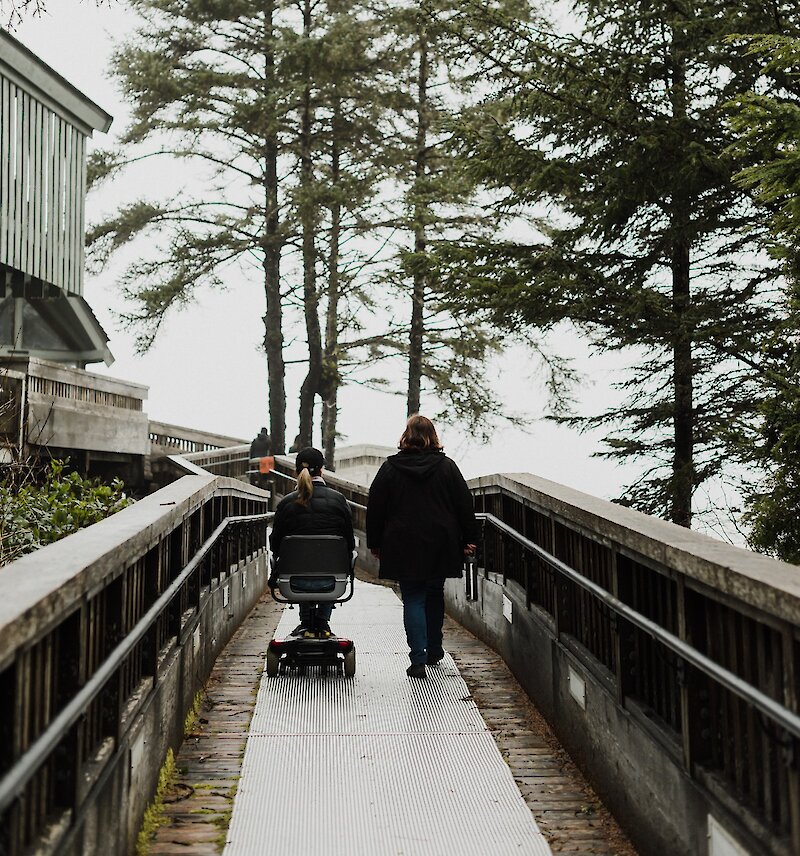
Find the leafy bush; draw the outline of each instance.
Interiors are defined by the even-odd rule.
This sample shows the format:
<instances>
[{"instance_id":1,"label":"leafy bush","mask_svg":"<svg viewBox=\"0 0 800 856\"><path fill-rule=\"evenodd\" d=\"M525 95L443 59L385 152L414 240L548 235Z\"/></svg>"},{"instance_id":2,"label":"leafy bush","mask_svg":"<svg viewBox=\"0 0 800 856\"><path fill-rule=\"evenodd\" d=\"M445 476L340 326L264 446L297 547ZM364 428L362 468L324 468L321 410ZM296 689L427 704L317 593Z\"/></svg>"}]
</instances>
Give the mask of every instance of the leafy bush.
<instances>
[{"instance_id":1,"label":"leafy bush","mask_svg":"<svg viewBox=\"0 0 800 856\"><path fill-rule=\"evenodd\" d=\"M104 484L96 480L84 479L76 472L65 472L65 463L51 460L42 478L34 479L32 470L27 470L20 476L20 469L8 474L0 484L0 566L115 513L134 501L125 495L123 482L116 478L111 484Z\"/></svg>"}]
</instances>

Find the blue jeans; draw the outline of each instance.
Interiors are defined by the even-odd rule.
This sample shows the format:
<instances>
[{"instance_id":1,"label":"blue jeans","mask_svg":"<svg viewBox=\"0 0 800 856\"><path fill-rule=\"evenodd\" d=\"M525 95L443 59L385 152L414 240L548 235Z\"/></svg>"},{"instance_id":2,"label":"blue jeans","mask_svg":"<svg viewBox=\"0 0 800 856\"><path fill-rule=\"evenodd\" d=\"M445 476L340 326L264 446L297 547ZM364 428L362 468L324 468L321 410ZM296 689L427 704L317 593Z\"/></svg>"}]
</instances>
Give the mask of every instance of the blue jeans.
<instances>
[{"instance_id":1,"label":"blue jeans","mask_svg":"<svg viewBox=\"0 0 800 856\"><path fill-rule=\"evenodd\" d=\"M402 596L404 625L412 664L425 664L428 656L440 654L442 650L444 611L444 578L437 578L426 581L408 580L399 583Z\"/></svg>"},{"instance_id":2,"label":"blue jeans","mask_svg":"<svg viewBox=\"0 0 800 856\"><path fill-rule=\"evenodd\" d=\"M324 602L318 603L306 601L299 604L300 622L307 626L313 626L317 619L323 620L329 622L330 620L334 604L331 602Z\"/></svg>"}]
</instances>

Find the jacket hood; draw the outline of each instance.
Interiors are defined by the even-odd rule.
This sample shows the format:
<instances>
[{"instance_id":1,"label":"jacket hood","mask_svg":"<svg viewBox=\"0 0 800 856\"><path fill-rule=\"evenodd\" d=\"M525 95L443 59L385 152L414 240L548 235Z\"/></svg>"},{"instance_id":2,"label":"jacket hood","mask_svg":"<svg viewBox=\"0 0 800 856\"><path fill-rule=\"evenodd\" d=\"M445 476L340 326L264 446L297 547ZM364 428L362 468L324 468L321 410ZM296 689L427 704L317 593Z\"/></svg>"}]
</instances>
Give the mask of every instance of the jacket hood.
<instances>
[{"instance_id":1,"label":"jacket hood","mask_svg":"<svg viewBox=\"0 0 800 856\"><path fill-rule=\"evenodd\" d=\"M392 456L388 457L387 461L391 466L415 480L422 481L428 478L442 463L446 459L444 453L440 451L413 451L409 450L400 452Z\"/></svg>"}]
</instances>

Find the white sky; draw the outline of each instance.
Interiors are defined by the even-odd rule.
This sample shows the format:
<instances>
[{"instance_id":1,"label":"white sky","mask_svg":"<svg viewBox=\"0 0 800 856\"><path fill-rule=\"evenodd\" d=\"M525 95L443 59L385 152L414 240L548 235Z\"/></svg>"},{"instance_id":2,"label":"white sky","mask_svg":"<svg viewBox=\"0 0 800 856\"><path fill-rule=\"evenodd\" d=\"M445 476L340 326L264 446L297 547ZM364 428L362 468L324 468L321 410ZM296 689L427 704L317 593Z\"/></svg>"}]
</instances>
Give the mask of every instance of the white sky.
<instances>
[{"instance_id":1,"label":"white sky","mask_svg":"<svg viewBox=\"0 0 800 856\"><path fill-rule=\"evenodd\" d=\"M115 284L118 267L86 281L85 296L108 333L116 362L110 369L91 367L93 371L149 385L148 415L153 419L249 439L266 424L266 359L258 349L263 336L264 294L257 282L249 283L241 273L232 269L225 293L204 292L196 303L170 319L153 349L145 356L136 355L131 334L121 328L116 313L124 307ZM97 8L91 0L49 0L46 16L26 19L13 34L79 89L115 117L109 137L96 133L94 142L105 147L126 125L127 107L107 74L113 44L133 28L136 19L122 2ZM527 432L512 428L499 429L490 445L480 445L452 426L438 425L448 452L458 461L467 477L505 471L527 471L609 499L637 472L590 456L600 447L597 438L537 420ZM347 436L340 444L370 442L394 447L405 422L404 397L347 387L340 395L340 431ZM544 410L544 396L533 359L524 348L516 346L487 371L487 382L499 390L511 409L537 418ZM590 359L587 347L569 330L554 338L559 351L576 357L576 366L587 379L579 391L581 411L595 413L619 396L609 386L624 366L622 356ZM89 197L86 221L92 222L152 184L155 199L166 175L151 167L139 170L136 179ZM304 368L297 367L287 376L289 439L296 433L296 395ZM189 185L194 179L188 172L183 179ZM173 172L186 168L180 163L172 167Z\"/></svg>"}]
</instances>

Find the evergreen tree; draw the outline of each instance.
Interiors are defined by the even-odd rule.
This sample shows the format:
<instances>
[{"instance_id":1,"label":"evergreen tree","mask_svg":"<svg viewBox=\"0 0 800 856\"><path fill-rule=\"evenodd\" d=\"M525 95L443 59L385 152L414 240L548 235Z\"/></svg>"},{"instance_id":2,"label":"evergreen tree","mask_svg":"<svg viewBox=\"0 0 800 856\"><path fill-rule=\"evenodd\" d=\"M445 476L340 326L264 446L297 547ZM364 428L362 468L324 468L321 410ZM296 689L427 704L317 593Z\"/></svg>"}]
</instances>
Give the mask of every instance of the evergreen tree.
<instances>
[{"instance_id":1,"label":"evergreen tree","mask_svg":"<svg viewBox=\"0 0 800 856\"><path fill-rule=\"evenodd\" d=\"M496 331L462 311L458 305L442 297L430 253L431 243L451 236L459 240L484 234L492 228L496 218L474 206L474 187L446 150L452 120L465 109L478 80L472 58L452 36L448 24L462 5L454 0L428 0L421 4L399 5L393 9L392 24L400 50L397 77L405 98L396 105L405 127L398 137L395 175L404 193L394 224L401 237L395 264L387 279L410 298L408 329L392 333L407 358L407 414L420 411L424 382L442 407L437 416L465 423L473 435L484 436L492 420L503 413L495 394L484 382L483 369L488 358L501 350L501 340ZM504 0L502 9L520 14L520 5Z\"/></svg>"},{"instance_id":2,"label":"evergreen tree","mask_svg":"<svg viewBox=\"0 0 800 856\"><path fill-rule=\"evenodd\" d=\"M441 273L453 298L504 325L545 330L566 319L590 334L598 351L627 349L638 361L621 387L630 395L623 405L577 424L617 426L606 440L609 455L646 457L650 464L641 479L628 488L620 500L688 527L692 520L692 496L698 485L722 473L733 448L752 423L760 386L749 365L773 324L777 266L758 254L764 225L742 188L734 181L735 163L728 150L732 137L724 116L729 99L748 90L764 70L724 38L737 31L771 33L796 25L798 5L792 0L771 4L698 1L622 3L618 0L581 0L575 8L584 18L580 36L564 36L502 17L473 2L453 28L490 67L502 96L488 100L481 114L466 116L460 127L460 156L475 181L500 197L506 212L530 216L539 227L535 242L495 241L441 248ZM489 21L496 36L491 43L480 39L475 21Z\"/></svg>"},{"instance_id":3,"label":"evergreen tree","mask_svg":"<svg viewBox=\"0 0 800 856\"><path fill-rule=\"evenodd\" d=\"M198 286L221 286L223 265L256 257L262 266L266 304L264 345L268 362L270 432L276 452L285 449L285 397L280 259L287 234L281 215L279 159L287 141L284 129L292 101L277 70L282 59L277 20L278 0L131 0L144 21L135 35L116 52L112 69L133 104L132 122L115 151L95 151L89 165L89 185L108 178L134 161L159 155L207 163L214 175L200 197L164 201L143 198L123 207L115 216L92 227L87 234L90 261L101 267L115 251L141 234L155 238L151 254L129 266L122 282L135 308L126 319L139 330L138 345L143 351L150 347L168 311L191 301Z\"/></svg>"},{"instance_id":4,"label":"evergreen tree","mask_svg":"<svg viewBox=\"0 0 800 856\"><path fill-rule=\"evenodd\" d=\"M743 490L749 506L745 517L751 525L750 540L753 547L800 565L800 153L797 142L800 137L800 95L794 71L800 64L800 39L782 36L748 39L748 53L767 63L765 71L780 78L781 87L759 87L732 102L732 127L738 136L731 151L743 167L737 179L753 193L756 201L769 218L768 249L783 267L787 282L785 309L754 366L762 378L766 389L761 408L763 419L759 438L744 450L745 461L762 467L767 475L753 487Z\"/></svg>"},{"instance_id":5,"label":"evergreen tree","mask_svg":"<svg viewBox=\"0 0 800 856\"><path fill-rule=\"evenodd\" d=\"M343 352L339 335L346 330L361 328L350 300L355 299L357 309L369 303L365 281L368 268L364 239L371 240L383 224L374 209L379 184L392 144L385 138L387 109L393 98L394 79L386 48L379 43L384 34L378 9L330 0L324 5L303 2L304 24L300 68L302 101L298 117L300 139L297 207L301 214L301 239L304 279L303 295L304 317L309 356L308 370L300 392L300 446L312 444L315 401L322 399L322 434L327 462L333 465L336 433L338 388L345 380L340 367L353 359L364 360L363 351L357 356ZM343 256L342 246L351 242L357 245Z\"/></svg>"},{"instance_id":6,"label":"evergreen tree","mask_svg":"<svg viewBox=\"0 0 800 856\"><path fill-rule=\"evenodd\" d=\"M95 154L90 172L93 183L113 175L137 160L158 156L187 158L211 165L214 175L197 198L139 199L89 231L90 257L98 267L127 242L145 235L154 238L143 259L129 266L122 280L134 308L126 319L140 331L139 347L149 348L169 311L191 301L198 287L222 285L224 265L258 258L262 265L266 304L264 344L268 363L270 428L276 452L284 450L286 413L284 331L300 315L306 352L290 361L308 363L299 394L299 445L313 443L316 401L322 400L322 439L329 466L334 460L339 387L350 380L384 385L384 377L363 379L364 370L394 355L409 359L417 409L423 376L451 414L479 432L501 408L479 377L485 358L499 348L497 336L439 297L428 258L427 240L473 229L476 217L466 206L471 188L463 175L448 169L442 147L447 99L454 97L448 44L427 35L435 27L414 7L368 0L356 3L334 0L134 0L145 23L117 53L114 70L134 104L133 121L117 150ZM372 297L375 289L388 287L413 294L410 324L398 323L391 296ZM409 236L391 263L389 249L398 234ZM426 66L436 70L428 84Z\"/></svg>"}]
</instances>

